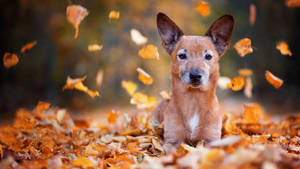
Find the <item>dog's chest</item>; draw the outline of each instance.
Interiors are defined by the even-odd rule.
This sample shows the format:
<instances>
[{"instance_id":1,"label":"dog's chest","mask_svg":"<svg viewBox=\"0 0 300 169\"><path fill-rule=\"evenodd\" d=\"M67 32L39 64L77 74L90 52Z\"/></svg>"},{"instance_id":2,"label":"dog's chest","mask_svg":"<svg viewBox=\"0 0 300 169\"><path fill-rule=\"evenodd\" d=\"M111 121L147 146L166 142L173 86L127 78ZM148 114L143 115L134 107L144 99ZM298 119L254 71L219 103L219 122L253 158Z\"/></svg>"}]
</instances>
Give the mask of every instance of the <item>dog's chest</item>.
<instances>
[{"instance_id":1,"label":"dog's chest","mask_svg":"<svg viewBox=\"0 0 300 169\"><path fill-rule=\"evenodd\" d=\"M199 116L197 112L196 111L188 121L188 125L190 129L190 136L193 137L196 129L199 124Z\"/></svg>"}]
</instances>

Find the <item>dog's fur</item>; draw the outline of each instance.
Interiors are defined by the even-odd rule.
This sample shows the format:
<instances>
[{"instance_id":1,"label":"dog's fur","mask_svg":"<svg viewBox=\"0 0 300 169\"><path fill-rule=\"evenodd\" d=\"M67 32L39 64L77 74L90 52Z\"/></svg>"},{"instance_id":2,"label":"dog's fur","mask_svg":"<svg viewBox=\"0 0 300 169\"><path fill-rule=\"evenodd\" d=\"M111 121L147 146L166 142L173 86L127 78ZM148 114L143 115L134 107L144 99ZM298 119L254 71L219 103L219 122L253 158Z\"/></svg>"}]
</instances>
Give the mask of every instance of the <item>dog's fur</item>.
<instances>
[{"instance_id":1,"label":"dog's fur","mask_svg":"<svg viewBox=\"0 0 300 169\"><path fill-rule=\"evenodd\" d=\"M219 107L218 100L216 96L216 86L219 75L219 60L230 45L230 39L234 24L234 18L230 15L224 15L215 21L208 30L204 36L185 36L179 27L165 14L159 13L157 16L157 27L162 41L162 45L171 56L171 80L172 94L170 100L166 100L159 104L152 112L151 120L155 120L164 124L164 148L166 152L171 152L183 142L194 144L201 140L208 142L220 139L221 135L222 119L222 115L219 111Z\"/></svg>"}]
</instances>

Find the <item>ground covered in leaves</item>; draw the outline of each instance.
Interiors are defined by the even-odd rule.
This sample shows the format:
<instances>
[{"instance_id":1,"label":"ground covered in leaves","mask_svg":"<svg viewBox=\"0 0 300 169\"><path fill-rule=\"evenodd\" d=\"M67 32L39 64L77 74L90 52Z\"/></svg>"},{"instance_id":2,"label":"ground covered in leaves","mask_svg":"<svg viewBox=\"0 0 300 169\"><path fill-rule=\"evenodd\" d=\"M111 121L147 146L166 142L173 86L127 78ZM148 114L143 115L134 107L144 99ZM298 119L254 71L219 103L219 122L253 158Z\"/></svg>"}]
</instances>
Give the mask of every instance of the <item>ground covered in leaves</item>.
<instances>
[{"instance_id":1,"label":"ground covered in leaves","mask_svg":"<svg viewBox=\"0 0 300 169\"><path fill-rule=\"evenodd\" d=\"M244 105L244 111L239 114L224 113L223 133L222 140L206 144L200 143L195 147L185 144L181 144L176 153L166 155L162 147L163 140L161 137L162 129L153 127L149 120L149 112L145 111L126 113L111 111L107 113L107 123L99 123L95 120L75 119L64 109L56 108L45 102L40 102L33 111L22 109L18 110L15 121L12 125L5 126L0 129L0 149L1 157L0 166L4 168L116 168L188 168L252 168L275 169L300 168L300 116L272 117L266 115L257 103Z\"/></svg>"}]
</instances>

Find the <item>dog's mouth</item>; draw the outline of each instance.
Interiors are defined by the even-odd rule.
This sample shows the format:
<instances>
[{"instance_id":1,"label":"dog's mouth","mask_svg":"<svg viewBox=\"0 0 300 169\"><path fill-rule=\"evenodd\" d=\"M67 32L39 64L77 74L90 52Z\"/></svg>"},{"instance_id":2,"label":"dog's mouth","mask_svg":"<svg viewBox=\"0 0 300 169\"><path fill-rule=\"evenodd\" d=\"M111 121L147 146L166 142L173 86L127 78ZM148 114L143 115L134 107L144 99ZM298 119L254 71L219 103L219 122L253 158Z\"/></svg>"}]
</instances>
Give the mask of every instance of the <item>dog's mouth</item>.
<instances>
[{"instance_id":1,"label":"dog's mouth","mask_svg":"<svg viewBox=\"0 0 300 169\"><path fill-rule=\"evenodd\" d=\"M208 80L208 76L207 78L206 74L201 74L200 76L200 74L196 76L191 76L189 72L185 72L180 74L182 75L180 76L182 81L187 85L192 88L199 88L205 86Z\"/></svg>"}]
</instances>

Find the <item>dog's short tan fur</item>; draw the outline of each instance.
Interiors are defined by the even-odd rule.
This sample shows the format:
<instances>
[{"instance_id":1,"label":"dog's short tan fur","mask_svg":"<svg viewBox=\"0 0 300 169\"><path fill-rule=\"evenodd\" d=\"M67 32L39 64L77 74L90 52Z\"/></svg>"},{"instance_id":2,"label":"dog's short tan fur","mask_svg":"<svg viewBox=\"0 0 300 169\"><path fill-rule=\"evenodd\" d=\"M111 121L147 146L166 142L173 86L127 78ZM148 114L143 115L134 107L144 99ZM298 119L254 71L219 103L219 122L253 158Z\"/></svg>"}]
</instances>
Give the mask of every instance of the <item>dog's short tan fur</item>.
<instances>
[{"instance_id":1,"label":"dog's short tan fur","mask_svg":"<svg viewBox=\"0 0 300 169\"><path fill-rule=\"evenodd\" d=\"M230 38L234 23L232 15L225 15L214 22L205 35L206 36L185 36L178 26L168 17L162 13L157 14L157 24L159 33L161 37L163 46L171 56L171 86L172 93L170 101L163 101L152 113L152 120L156 120L164 123L164 148L166 152L170 152L174 147L178 147L183 142L194 144L201 140L208 142L220 139L221 135L222 119L222 115L219 110L218 100L216 94L216 86L219 75L219 59L227 49L230 43ZM211 57L206 55L211 55Z\"/></svg>"}]
</instances>

